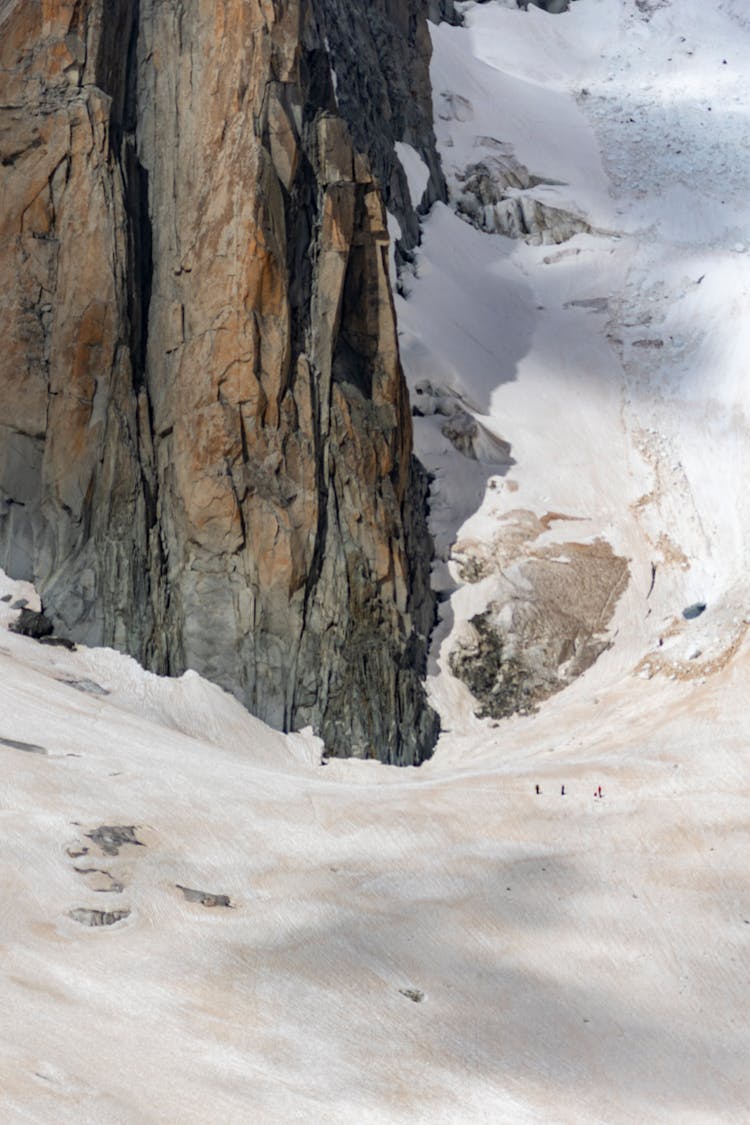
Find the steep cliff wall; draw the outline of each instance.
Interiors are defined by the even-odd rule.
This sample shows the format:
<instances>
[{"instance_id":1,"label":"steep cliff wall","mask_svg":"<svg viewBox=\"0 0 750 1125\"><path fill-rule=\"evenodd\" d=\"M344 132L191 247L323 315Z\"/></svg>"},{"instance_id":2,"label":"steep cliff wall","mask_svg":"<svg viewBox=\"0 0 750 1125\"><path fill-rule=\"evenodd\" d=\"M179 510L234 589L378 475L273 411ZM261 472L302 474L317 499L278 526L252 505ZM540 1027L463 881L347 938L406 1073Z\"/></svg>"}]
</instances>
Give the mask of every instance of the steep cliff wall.
<instances>
[{"instance_id":1,"label":"steep cliff wall","mask_svg":"<svg viewBox=\"0 0 750 1125\"><path fill-rule=\"evenodd\" d=\"M148 408L136 385L138 311L133 304L133 225L128 218L128 200L138 194L138 171L129 145L120 141L125 112L128 46L135 25L131 4L94 4L17 2L5 5L0 14L0 199L0 314L5 333L0 359L0 562L9 572L37 580L53 613L82 640L105 641L144 655L153 627L146 529L152 524L143 423Z\"/></svg>"},{"instance_id":2,"label":"steep cliff wall","mask_svg":"<svg viewBox=\"0 0 750 1125\"><path fill-rule=\"evenodd\" d=\"M419 242L418 208L422 200L411 200L406 176L393 148L397 141L408 143L419 153L431 173L423 201L425 209L438 199L446 200L447 191L433 133L432 93L429 72L431 46L426 17L435 18L424 0L373 0L369 3L352 3L348 0L324 0L320 5L322 26L334 74L337 105L350 130L357 149L368 155L372 169L382 188L388 209L398 218L401 229L400 247L407 252Z\"/></svg>"},{"instance_id":3,"label":"steep cliff wall","mask_svg":"<svg viewBox=\"0 0 750 1125\"><path fill-rule=\"evenodd\" d=\"M410 413L400 366L387 263L388 243L383 196L364 149L368 147L409 238L416 238L411 205L391 153L394 138L414 143L431 163L434 194L443 190L428 114L427 53L422 0L349 5L346 29L336 0L105 0L29 2L6 4L0 27L2 94L0 274L4 321L10 329L0 368L6 410L0 423L0 563L13 574L35 579L58 626L80 640L117 645L164 672L193 667L235 692L261 717L286 728L312 723L334 751L413 763L429 753L436 729L420 683L434 608L429 592L424 478L411 455ZM408 99L385 75L370 32L375 11L417 67L418 98ZM358 147L343 117L358 122L352 89L368 75L373 88L389 90L390 116ZM344 98L341 75L362 42L356 77Z\"/></svg>"}]
</instances>

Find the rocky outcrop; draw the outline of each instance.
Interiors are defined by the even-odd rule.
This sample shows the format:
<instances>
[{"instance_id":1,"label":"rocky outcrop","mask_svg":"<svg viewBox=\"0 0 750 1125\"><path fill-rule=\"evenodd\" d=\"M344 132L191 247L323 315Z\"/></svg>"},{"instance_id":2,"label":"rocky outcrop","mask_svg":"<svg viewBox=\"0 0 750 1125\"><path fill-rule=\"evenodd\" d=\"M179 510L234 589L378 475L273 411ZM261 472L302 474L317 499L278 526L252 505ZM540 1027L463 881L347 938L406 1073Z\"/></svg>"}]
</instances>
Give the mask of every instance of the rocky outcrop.
<instances>
[{"instance_id":1,"label":"rocky outcrop","mask_svg":"<svg viewBox=\"0 0 750 1125\"><path fill-rule=\"evenodd\" d=\"M458 175L455 208L458 214L476 228L488 233L523 239L533 244L559 244L579 233L591 233L592 229L583 216L548 203L534 194L531 189L544 185L553 186L554 182L534 175L514 157L509 146L483 137L483 144L496 150L483 160L467 167L464 172Z\"/></svg>"},{"instance_id":2,"label":"rocky outcrop","mask_svg":"<svg viewBox=\"0 0 750 1125\"><path fill-rule=\"evenodd\" d=\"M429 754L437 729L421 684L432 620L424 474L412 458L410 413L400 364L388 269L388 234L379 174L408 244L417 237L414 212L391 144L398 138L416 147L430 168L432 195L443 190L430 124L427 44L422 1L338 4L337 0L228 0L210 5L174 0L25 0L5 5L0 16L1 128L0 300L8 337L0 365L5 410L0 426L0 563L13 575L36 580L55 626L77 640L125 648L157 671L177 673L192 667L236 693L259 716L286 729L312 724L332 751L410 764ZM397 41L413 65L392 82L379 44ZM370 116L357 125L356 100L369 90L383 95L363 101Z\"/></svg>"},{"instance_id":3,"label":"rocky outcrop","mask_svg":"<svg viewBox=\"0 0 750 1125\"><path fill-rule=\"evenodd\" d=\"M428 7L428 11L429 19L434 23L446 22L456 26L462 25L462 18L455 6L455 0L429 0Z\"/></svg>"},{"instance_id":4,"label":"rocky outcrop","mask_svg":"<svg viewBox=\"0 0 750 1125\"><path fill-rule=\"evenodd\" d=\"M320 5L325 39L333 71L337 107L348 125L357 150L367 154L374 173L383 190L387 208L398 219L401 229L399 251L407 253L420 241L417 210L426 211L435 201L447 199L447 191L433 129L432 92L429 73L431 46L426 15L431 14L424 0L371 0L367 3L353 3L349 0L326 0ZM429 169L429 180L422 200L411 200L406 174L396 155L394 145L400 141L412 146ZM451 18L448 6L444 18Z\"/></svg>"},{"instance_id":5,"label":"rocky outcrop","mask_svg":"<svg viewBox=\"0 0 750 1125\"><path fill-rule=\"evenodd\" d=\"M429 380L420 380L413 387L412 414L417 417L440 415L446 419L441 426L441 432L459 452L471 460L482 461L492 465L509 467L515 463L512 457L510 444L492 433L479 419L476 407L469 408L461 396L447 388L433 385Z\"/></svg>"},{"instance_id":6,"label":"rocky outcrop","mask_svg":"<svg viewBox=\"0 0 750 1125\"><path fill-rule=\"evenodd\" d=\"M569 684L589 668L610 645L608 629L617 604L629 581L628 560L615 554L608 542L598 539L590 543L566 542L546 547L533 544L553 523L571 518L550 512L541 520L529 511L511 512L495 544L457 543L454 555L463 581L486 584L487 608L470 619L450 654L450 670L468 686L478 703L479 717L505 718L515 713L529 713L542 701Z\"/></svg>"}]
</instances>

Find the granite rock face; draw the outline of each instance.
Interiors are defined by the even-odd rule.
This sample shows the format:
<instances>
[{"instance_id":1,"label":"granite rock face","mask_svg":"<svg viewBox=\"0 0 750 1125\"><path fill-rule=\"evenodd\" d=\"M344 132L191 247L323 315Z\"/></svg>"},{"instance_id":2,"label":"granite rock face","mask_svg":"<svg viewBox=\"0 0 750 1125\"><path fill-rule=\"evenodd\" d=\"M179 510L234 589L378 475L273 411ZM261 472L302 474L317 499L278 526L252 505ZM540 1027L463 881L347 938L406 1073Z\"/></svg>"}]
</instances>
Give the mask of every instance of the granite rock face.
<instances>
[{"instance_id":1,"label":"granite rock face","mask_svg":"<svg viewBox=\"0 0 750 1125\"><path fill-rule=\"evenodd\" d=\"M461 15L456 9L455 4L455 0L429 0L428 7L428 15L430 20L434 23L446 22L456 26L461 26L463 21Z\"/></svg>"},{"instance_id":2,"label":"granite rock face","mask_svg":"<svg viewBox=\"0 0 750 1125\"><path fill-rule=\"evenodd\" d=\"M402 231L398 249L407 254L419 241L417 210L426 210L433 202L446 200L447 191L433 130L432 93L429 74L431 47L426 16L435 19L431 7L420 0L372 0L368 3L353 3L349 0L324 0L321 6L324 31L335 78L336 98L340 113L348 123L357 150L366 153L383 191L388 210L396 216ZM411 200L405 173L395 154L394 146L399 140L414 148L429 169L429 179L423 200Z\"/></svg>"},{"instance_id":3,"label":"granite rock face","mask_svg":"<svg viewBox=\"0 0 750 1125\"><path fill-rule=\"evenodd\" d=\"M410 412L400 363L389 277L385 198L400 220L406 252L419 235L414 208L392 148L396 139L414 145L432 171L428 196L445 192L430 124L426 0L216 0L12 0L0 12L0 192L0 300L7 333L0 374L5 409L0 424L0 566L37 582L55 628L81 642L116 645L162 673L195 669L237 694L257 715L286 730L312 724L333 752L413 764L429 754L437 731L421 684L432 620L424 474L412 456Z\"/></svg>"}]
</instances>

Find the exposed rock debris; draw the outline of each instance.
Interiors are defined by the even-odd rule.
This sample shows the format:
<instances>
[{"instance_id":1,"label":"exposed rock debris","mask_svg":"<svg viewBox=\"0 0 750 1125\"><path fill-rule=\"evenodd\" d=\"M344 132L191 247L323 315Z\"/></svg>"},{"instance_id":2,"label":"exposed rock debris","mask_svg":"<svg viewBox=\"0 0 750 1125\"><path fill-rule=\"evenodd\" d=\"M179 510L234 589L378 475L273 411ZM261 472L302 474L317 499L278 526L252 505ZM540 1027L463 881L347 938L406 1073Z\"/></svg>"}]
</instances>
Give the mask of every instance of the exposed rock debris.
<instances>
[{"instance_id":1,"label":"exposed rock debris","mask_svg":"<svg viewBox=\"0 0 750 1125\"><path fill-rule=\"evenodd\" d=\"M494 583L495 594L486 610L472 617L465 635L459 639L449 659L452 673L465 682L479 704L478 716L496 719L532 712L537 704L569 684L591 666L610 644L606 631L618 600L628 584L628 561L614 553L608 543L598 539L590 545L570 542L520 553L512 564L506 555ZM486 558L475 581L489 573Z\"/></svg>"},{"instance_id":2,"label":"exposed rock debris","mask_svg":"<svg viewBox=\"0 0 750 1125\"><path fill-rule=\"evenodd\" d=\"M125 909L110 911L104 911L87 908L74 908L67 913L69 917L80 924L90 927L107 927L112 926L129 917L131 912L129 909Z\"/></svg>"},{"instance_id":3,"label":"exposed rock debris","mask_svg":"<svg viewBox=\"0 0 750 1125\"><path fill-rule=\"evenodd\" d=\"M471 165L457 178L459 187L455 207L458 214L480 230L513 238L523 239L535 244L558 244L568 240L578 233L590 233L592 229L583 216L546 203L536 195L530 193L530 189L551 182L530 173L510 152L486 156L482 161Z\"/></svg>"},{"instance_id":4,"label":"exposed rock debris","mask_svg":"<svg viewBox=\"0 0 750 1125\"><path fill-rule=\"evenodd\" d=\"M197 903L205 907L211 908L218 907L231 908L232 904L229 895L213 893L190 888L177 884L177 889L181 891L186 901L193 903Z\"/></svg>"},{"instance_id":5,"label":"exposed rock debris","mask_svg":"<svg viewBox=\"0 0 750 1125\"><path fill-rule=\"evenodd\" d=\"M47 755L48 751L43 747L37 744L5 737L0 737L0 746L4 746L11 749L19 750L24 752L42 755Z\"/></svg>"},{"instance_id":6,"label":"exposed rock debris","mask_svg":"<svg viewBox=\"0 0 750 1125\"><path fill-rule=\"evenodd\" d=\"M102 826L90 832L85 833L86 838L90 839L105 854L111 856L117 856L121 847L128 845L142 847L143 843L137 838L135 826Z\"/></svg>"},{"instance_id":7,"label":"exposed rock debris","mask_svg":"<svg viewBox=\"0 0 750 1125\"><path fill-rule=\"evenodd\" d=\"M401 995L415 1003L420 1003L425 999L425 993L418 989L406 988L408 989L398 989Z\"/></svg>"}]
</instances>

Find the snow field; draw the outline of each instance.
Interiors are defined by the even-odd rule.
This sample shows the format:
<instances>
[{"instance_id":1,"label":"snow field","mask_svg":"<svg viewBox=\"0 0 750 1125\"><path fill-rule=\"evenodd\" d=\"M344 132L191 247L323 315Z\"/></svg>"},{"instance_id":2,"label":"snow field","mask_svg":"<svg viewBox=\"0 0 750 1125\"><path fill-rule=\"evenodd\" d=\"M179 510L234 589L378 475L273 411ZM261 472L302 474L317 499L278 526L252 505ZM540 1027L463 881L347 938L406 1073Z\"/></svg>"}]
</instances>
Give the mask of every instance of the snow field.
<instances>
[{"instance_id":1,"label":"snow field","mask_svg":"<svg viewBox=\"0 0 750 1125\"><path fill-rule=\"evenodd\" d=\"M559 246L533 246L479 233L442 206L433 209L406 297L397 300L406 373L429 407L414 425L422 456L436 476L431 507L439 555L434 582L449 593L434 652L430 687L446 728L434 759L416 771L320 759L321 744L308 733L279 736L196 675L161 681L114 652L51 649L0 631L0 789L3 1003L0 1009L0 1082L3 1122L57 1125L181 1123L383 1125L743 1123L748 1119L748 792L747 500L746 255L747 122L750 22L740 1L635 4L632 0L578 0L564 17L500 4L466 5L467 28L433 28L438 131L450 180L495 139L535 173L560 182L529 191L587 216L596 230ZM604 538L630 559L631 580L611 626L613 647L581 678L530 716L495 724L475 717L471 697L445 666L455 635L486 600L488 585L461 585L451 553L455 538L491 543L514 511L573 516L549 522L537 545ZM458 453L441 431L450 402L457 402L511 451L474 461ZM113 825L132 829L136 840L109 854L90 835ZM0 577L0 626L30 589ZM725 111L710 130L698 109L721 89ZM110 924L84 925L71 911L124 915ZM230 906L204 905L178 888L229 898ZM709 608L689 623L680 610L699 599ZM419 192L419 164L411 160L412 193Z\"/></svg>"}]
</instances>

